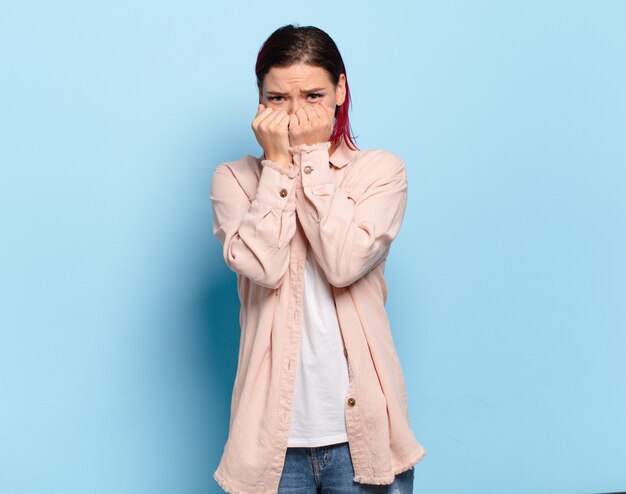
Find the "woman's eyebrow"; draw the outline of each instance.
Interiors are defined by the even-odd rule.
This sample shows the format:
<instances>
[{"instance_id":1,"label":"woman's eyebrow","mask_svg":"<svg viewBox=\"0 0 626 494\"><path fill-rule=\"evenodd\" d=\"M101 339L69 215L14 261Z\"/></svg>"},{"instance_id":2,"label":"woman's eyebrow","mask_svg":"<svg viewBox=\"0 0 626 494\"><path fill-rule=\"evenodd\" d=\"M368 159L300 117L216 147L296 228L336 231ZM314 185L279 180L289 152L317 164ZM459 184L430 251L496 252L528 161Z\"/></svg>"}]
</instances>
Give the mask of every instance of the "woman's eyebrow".
<instances>
[{"instance_id":1,"label":"woman's eyebrow","mask_svg":"<svg viewBox=\"0 0 626 494\"><path fill-rule=\"evenodd\" d=\"M324 86L319 88L305 89L304 89L299 92L304 93L308 93L317 92L325 90ZM289 94L289 93L282 92L278 91L269 91L269 90L265 92L268 94L280 96L285 96Z\"/></svg>"}]
</instances>

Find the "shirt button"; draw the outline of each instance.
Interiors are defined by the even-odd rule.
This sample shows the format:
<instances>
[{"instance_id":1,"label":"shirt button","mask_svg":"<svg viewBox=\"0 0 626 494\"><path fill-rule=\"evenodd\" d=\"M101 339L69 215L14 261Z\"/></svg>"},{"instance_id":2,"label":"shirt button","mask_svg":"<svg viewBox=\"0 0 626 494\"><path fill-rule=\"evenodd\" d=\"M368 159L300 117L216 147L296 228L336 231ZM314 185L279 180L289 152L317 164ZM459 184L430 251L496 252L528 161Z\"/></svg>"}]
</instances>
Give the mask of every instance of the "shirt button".
<instances>
[{"instance_id":1,"label":"shirt button","mask_svg":"<svg viewBox=\"0 0 626 494\"><path fill-rule=\"evenodd\" d=\"M304 169L304 173L306 174L310 174L312 170L312 167L310 166L306 166Z\"/></svg>"},{"instance_id":2,"label":"shirt button","mask_svg":"<svg viewBox=\"0 0 626 494\"><path fill-rule=\"evenodd\" d=\"M281 197L286 197L288 195L288 191L284 188L280 190L280 193L279 193Z\"/></svg>"},{"instance_id":3,"label":"shirt button","mask_svg":"<svg viewBox=\"0 0 626 494\"><path fill-rule=\"evenodd\" d=\"M347 358L348 354L346 349L344 348L343 352L345 357Z\"/></svg>"},{"instance_id":4,"label":"shirt button","mask_svg":"<svg viewBox=\"0 0 626 494\"><path fill-rule=\"evenodd\" d=\"M351 407L355 406L356 402L356 400L354 398L350 397L347 401L348 405Z\"/></svg>"}]
</instances>

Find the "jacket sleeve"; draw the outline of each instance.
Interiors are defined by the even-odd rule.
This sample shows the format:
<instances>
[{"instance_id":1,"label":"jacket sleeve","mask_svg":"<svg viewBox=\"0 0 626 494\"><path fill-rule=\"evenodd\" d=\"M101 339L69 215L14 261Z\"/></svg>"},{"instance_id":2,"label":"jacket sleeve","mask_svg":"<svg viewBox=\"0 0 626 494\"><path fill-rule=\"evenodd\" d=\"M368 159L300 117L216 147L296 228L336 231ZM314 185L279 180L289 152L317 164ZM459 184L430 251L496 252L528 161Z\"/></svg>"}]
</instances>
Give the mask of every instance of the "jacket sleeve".
<instances>
[{"instance_id":1,"label":"jacket sleeve","mask_svg":"<svg viewBox=\"0 0 626 494\"><path fill-rule=\"evenodd\" d=\"M329 166L329 142L309 146L303 145L290 148L296 165L300 167L301 186L296 187L296 203L298 218L306 235L316 260L325 274L329 283L337 287L348 286L364 276L387 255L391 242L398 234L406 208L408 183L404 162L392 153L381 151L376 153L370 162L363 164L361 193L355 198L349 197L345 191L335 185Z\"/></svg>"},{"instance_id":2,"label":"jacket sleeve","mask_svg":"<svg viewBox=\"0 0 626 494\"><path fill-rule=\"evenodd\" d=\"M290 257L290 242L296 231L295 192L295 180L298 170L292 165L288 170L269 160L261 160L262 169L255 196L252 200L242 187L232 169L224 163L214 170L211 182L212 222L213 232L222 245L225 262L230 269L265 287L276 288L281 285L289 265Z\"/></svg>"}]
</instances>

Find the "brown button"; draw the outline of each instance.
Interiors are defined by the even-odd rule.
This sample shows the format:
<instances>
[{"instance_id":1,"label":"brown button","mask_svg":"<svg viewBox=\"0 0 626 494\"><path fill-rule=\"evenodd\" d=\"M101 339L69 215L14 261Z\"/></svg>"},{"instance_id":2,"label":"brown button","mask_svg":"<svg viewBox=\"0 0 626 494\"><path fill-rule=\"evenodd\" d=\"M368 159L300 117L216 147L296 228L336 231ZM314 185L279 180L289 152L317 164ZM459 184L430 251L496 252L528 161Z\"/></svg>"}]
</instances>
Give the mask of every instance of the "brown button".
<instances>
[{"instance_id":1,"label":"brown button","mask_svg":"<svg viewBox=\"0 0 626 494\"><path fill-rule=\"evenodd\" d=\"M356 402L356 400L354 398L350 397L347 401L348 405L351 407L355 406Z\"/></svg>"},{"instance_id":2,"label":"brown button","mask_svg":"<svg viewBox=\"0 0 626 494\"><path fill-rule=\"evenodd\" d=\"M306 174L310 174L312 170L312 167L310 166L306 166L304 169L304 173Z\"/></svg>"},{"instance_id":3,"label":"brown button","mask_svg":"<svg viewBox=\"0 0 626 494\"><path fill-rule=\"evenodd\" d=\"M347 358L348 354L347 355L347 350L344 348L343 352L345 357Z\"/></svg>"},{"instance_id":4,"label":"brown button","mask_svg":"<svg viewBox=\"0 0 626 494\"><path fill-rule=\"evenodd\" d=\"M284 188L280 190L280 196L282 197L286 197L288 195L288 191Z\"/></svg>"}]
</instances>

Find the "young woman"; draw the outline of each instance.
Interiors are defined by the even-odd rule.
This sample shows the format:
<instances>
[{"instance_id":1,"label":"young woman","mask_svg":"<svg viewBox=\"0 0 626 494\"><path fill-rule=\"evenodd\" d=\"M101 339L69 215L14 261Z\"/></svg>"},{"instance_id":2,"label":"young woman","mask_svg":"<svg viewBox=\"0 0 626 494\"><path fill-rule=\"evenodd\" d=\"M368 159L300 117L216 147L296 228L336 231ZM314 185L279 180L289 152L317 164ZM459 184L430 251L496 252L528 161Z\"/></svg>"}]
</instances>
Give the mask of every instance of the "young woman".
<instances>
[{"instance_id":1,"label":"young woman","mask_svg":"<svg viewBox=\"0 0 626 494\"><path fill-rule=\"evenodd\" d=\"M352 139L348 114L350 95L343 60L333 40L320 28L288 25L276 30L261 47L256 66L260 105L251 126L264 153L260 158L251 156L218 165L211 180L213 231L221 243L226 264L237 274L241 331L238 366L232 395L229 436L214 478L225 491L236 494L288 492L412 492L415 465L426 454L410 427L405 383L385 309L387 292L383 269L392 241L399 232L407 202L407 176L403 161L388 151L358 150Z\"/></svg>"}]
</instances>

